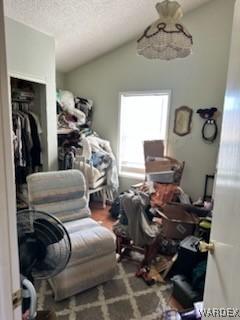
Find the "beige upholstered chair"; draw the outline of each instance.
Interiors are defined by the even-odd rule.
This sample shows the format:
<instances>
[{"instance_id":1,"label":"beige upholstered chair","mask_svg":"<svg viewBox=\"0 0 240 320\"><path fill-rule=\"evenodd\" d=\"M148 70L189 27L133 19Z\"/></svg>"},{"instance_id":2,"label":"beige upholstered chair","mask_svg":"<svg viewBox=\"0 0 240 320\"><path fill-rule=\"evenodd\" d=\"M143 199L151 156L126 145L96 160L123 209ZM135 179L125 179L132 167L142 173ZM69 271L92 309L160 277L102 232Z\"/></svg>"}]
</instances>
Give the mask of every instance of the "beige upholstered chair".
<instances>
[{"instance_id":1,"label":"beige upholstered chair","mask_svg":"<svg viewBox=\"0 0 240 320\"><path fill-rule=\"evenodd\" d=\"M112 232L99 224L90 217L91 213L89 209L86 194L86 184L82 173L78 170L68 170L64 171L37 173L33 174L27 177L30 207L38 210L47 212L54 215L62 221L69 233L72 245L72 254L69 262L65 270L49 281L55 296L55 300L61 300L111 279L115 272L116 262L114 236Z\"/></svg>"}]
</instances>

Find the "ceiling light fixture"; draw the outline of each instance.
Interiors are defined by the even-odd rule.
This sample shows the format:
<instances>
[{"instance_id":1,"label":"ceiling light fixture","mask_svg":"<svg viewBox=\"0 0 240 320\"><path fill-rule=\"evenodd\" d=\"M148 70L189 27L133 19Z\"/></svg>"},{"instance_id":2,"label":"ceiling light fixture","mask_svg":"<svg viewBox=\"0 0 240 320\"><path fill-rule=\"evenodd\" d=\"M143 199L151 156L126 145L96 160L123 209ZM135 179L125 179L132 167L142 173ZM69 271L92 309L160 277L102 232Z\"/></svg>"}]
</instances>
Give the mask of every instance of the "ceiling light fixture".
<instances>
[{"instance_id":1,"label":"ceiling light fixture","mask_svg":"<svg viewBox=\"0 0 240 320\"><path fill-rule=\"evenodd\" d=\"M160 18L152 24L148 26L141 37L137 41L137 53L149 59L154 59L171 60L177 58L183 58L191 54L192 50L193 40L191 35L183 25L179 22L183 15L182 9L178 2L166 0L156 4L156 10L158 11Z\"/></svg>"}]
</instances>

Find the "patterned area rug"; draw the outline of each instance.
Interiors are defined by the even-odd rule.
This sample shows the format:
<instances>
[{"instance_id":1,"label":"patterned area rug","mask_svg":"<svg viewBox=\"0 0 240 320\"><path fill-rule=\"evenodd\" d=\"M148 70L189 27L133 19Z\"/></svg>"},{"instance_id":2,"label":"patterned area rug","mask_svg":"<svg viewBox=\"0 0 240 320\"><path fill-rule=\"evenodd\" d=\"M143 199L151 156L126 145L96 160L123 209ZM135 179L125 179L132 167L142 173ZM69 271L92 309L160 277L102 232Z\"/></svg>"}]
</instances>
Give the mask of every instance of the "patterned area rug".
<instances>
[{"instance_id":1,"label":"patterned area rug","mask_svg":"<svg viewBox=\"0 0 240 320\"><path fill-rule=\"evenodd\" d=\"M74 296L61 302L54 302L51 289L46 281L36 284L38 292L38 310L54 310L59 320L147 320L161 319L162 311L168 309L168 302L171 295L172 287L168 284L156 284L153 286L149 286L141 279L135 277L136 265L133 261L124 261L118 264L118 271L115 277L110 281L104 284Z\"/></svg>"}]
</instances>

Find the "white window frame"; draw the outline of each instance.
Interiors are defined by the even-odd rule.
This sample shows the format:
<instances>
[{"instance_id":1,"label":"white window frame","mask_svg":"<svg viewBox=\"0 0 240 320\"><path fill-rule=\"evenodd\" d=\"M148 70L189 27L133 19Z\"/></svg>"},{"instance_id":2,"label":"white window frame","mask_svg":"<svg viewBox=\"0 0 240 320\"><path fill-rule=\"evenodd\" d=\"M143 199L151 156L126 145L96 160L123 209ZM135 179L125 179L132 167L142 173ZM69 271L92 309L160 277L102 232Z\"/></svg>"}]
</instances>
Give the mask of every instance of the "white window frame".
<instances>
[{"instance_id":1,"label":"white window frame","mask_svg":"<svg viewBox=\"0 0 240 320\"><path fill-rule=\"evenodd\" d=\"M169 132L170 128L170 115L171 101L171 97L172 93L171 90L145 90L141 91L123 91L119 92L119 96L118 123L118 140L117 144L118 164L118 168L119 176L122 177L132 178L139 179L143 179L145 175L145 173L123 172L121 172L120 154L121 134L121 110L122 112L121 104L121 100L122 96L136 96L157 95L165 95L167 94L169 98L168 100L167 113L167 128L164 141L165 141L164 148L164 154L167 155L168 153Z\"/></svg>"}]
</instances>

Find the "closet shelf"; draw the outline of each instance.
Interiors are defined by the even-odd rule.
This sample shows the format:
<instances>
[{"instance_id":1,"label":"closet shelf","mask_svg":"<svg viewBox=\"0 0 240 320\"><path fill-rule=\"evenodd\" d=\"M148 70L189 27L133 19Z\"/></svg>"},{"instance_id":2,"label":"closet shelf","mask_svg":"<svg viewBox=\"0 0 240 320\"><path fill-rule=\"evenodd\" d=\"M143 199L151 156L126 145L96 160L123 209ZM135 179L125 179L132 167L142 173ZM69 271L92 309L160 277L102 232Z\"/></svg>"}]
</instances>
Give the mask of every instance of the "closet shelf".
<instances>
[{"instance_id":1,"label":"closet shelf","mask_svg":"<svg viewBox=\"0 0 240 320\"><path fill-rule=\"evenodd\" d=\"M34 101L33 97L32 99L20 99L14 98L13 97L12 102L26 103L30 103Z\"/></svg>"},{"instance_id":2,"label":"closet shelf","mask_svg":"<svg viewBox=\"0 0 240 320\"><path fill-rule=\"evenodd\" d=\"M75 130L66 128L60 128L62 129L58 129L57 132L58 135L66 135L71 133Z\"/></svg>"}]
</instances>

